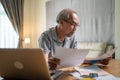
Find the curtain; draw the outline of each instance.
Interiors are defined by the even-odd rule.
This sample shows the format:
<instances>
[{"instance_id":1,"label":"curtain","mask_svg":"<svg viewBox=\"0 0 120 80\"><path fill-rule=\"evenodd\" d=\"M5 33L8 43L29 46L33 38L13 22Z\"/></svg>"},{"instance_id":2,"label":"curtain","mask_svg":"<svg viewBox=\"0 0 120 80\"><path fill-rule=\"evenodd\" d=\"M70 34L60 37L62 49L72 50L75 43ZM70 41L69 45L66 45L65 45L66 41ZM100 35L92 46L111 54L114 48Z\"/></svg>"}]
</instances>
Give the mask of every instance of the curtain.
<instances>
[{"instance_id":1,"label":"curtain","mask_svg":"<svg viewBox=\"0 0 120 80\"><path fill-rule=\"evenodd\" d=\"M8 17L10 20L14 28L14 29L19 36L19 39L18 48L23 48L22 41L23 43L23 12L24 4L24 0L0 0L2 5L3 5L4 8L6 13L8 16Z\"/></svg>"},{"instance_id":2,"label":"curtain","mask_svg":"<svg viewBox=\"0 0 120 80\"><path fill-rule=\"evenodd\" d=\"M91 42L104 42L110 44L114 44L114 31L115 27L114 22L114 0L82 0L76 1L78 0L73 0L72 3L72 8L76 11L77 11L80 21L80 27L78 28L76 34L77 32L78 40L82 42L83 41L88 42L86 41Z\"/></svg>"},{"instance_id":3,"label":"curtain","mask_svg":"<svg viewBox=\"0 0 120 80\"><path fill-rule=\"evenodd\" d=\"M114 36L115 36L114 33L115 26L114 23L114 14L115 16L114 11L115 13L114 9L114 5L115 7L114 2L116 0L59 0L61 1L57 0L51 0L46 3L46 9L47 7L46 12L47 12L46 15L47 15L46 18L47 22L46 20L47 29L48 28L55 25L56 17L59 11L60 11L65 8L71 8L77 12L78 14L80 25L80 27L78 27L76 33L78 40L78 41L83 42L104 42L110 44L114 44L115 39Z\"/></svg>"}]
</instances>

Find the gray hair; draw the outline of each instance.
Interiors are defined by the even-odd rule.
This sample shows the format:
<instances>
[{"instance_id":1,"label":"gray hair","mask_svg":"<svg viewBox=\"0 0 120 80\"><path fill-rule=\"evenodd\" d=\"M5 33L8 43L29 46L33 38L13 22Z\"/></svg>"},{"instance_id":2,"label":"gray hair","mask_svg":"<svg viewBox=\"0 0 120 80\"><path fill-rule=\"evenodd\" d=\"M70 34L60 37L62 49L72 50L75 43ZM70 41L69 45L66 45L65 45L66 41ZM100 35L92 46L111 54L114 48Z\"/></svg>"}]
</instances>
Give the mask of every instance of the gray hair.
<instances>
[{"instance_id":1,"label":"gray hair","mask_svg":"<svg viewBox=\"0 0 120 80\"><path fill-rule=\"evenodd\" d=\"M76 13L77 14L76 12L71 9L68 8L64 9L61 11L60 12L57 16L56 21L58 24L60 20L64 20L68 21L69 20L72 13Z\"/></svg>"}]
</instances>

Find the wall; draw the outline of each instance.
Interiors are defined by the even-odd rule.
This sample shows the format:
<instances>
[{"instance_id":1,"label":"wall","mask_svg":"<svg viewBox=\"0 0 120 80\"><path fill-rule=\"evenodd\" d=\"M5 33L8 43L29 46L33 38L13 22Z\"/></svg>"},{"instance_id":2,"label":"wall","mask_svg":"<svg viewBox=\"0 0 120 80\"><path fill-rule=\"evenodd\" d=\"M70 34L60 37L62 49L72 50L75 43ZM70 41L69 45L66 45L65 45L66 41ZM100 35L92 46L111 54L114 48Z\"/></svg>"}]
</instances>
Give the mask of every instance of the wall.
<instances>
[{"instance_id":1,"label":"wall","mask_svg":"<svg viewBox=\"0 0 120 80\"><path fill-rule=\"evenodd\" d=\"M46 16L45 18L46 13L45 4L45 0L25 0L24 11L24 39L26 37L30 37L30 42L29 47L33 48L37 48L38 46L38 40L39 36L42 32L43 31L46 29ZM25 48L26 46L23 42L24 46Z\"/></svg>"},{"instance_id":2,"label":"wall","mask_svg":"<svg viewBox=\"0 0 120 80\"><path fill-rule=\"evenodd\" d=\"M57 26L56 25L56 17L59 12L63 9L65 8L69 8L71 5L71 1L69 0L53 0L46 2L46 13L47 17L46 15L46 21L47 29L51 27ZM66 3L67 3L67 4L66 5ZM51 7L51 5L52 5L52 6ZM61 7L61 5L62 5L62 6Z\"/></svg>"},{"instance_id":3,"label":"wall","mask_svg":"<svg viewBox=\"0 0 120 80\"><path fill-rule=\"evenodd\" d=\"M115 46L117 49L116 54L115 55L116 59L120 59L120 0L115 0Z\"/></svg>"}]
</instances>

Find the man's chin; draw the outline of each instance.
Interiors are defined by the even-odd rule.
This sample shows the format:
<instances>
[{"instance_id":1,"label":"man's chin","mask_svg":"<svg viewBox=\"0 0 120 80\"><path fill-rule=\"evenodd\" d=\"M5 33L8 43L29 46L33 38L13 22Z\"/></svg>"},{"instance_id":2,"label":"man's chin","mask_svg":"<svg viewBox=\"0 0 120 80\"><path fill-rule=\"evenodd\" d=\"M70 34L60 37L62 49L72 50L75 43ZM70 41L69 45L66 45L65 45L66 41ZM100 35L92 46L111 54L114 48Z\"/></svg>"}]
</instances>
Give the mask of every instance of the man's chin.
<instances>
[{"instance_id":1,"label":"man's chin","mask_svg":"<svg viewBox=\"0 0 120 80\"><path fill-rule=\"evenodd\" d=\"M74 33L75 32L68 34L67 33L67 37L71 37Z\"/></svg>"}]
</instances>

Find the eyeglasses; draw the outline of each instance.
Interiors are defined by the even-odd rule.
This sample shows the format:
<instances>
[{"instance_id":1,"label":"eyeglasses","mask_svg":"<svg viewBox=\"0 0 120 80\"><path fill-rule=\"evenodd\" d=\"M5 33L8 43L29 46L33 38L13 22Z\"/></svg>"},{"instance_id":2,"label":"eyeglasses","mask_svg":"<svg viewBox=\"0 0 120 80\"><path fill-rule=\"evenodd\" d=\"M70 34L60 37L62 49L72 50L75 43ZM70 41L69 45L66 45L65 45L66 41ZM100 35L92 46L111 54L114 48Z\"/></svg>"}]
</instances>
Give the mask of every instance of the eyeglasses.
<instances>
[{"instance_id":1,"label":"eyeglasses","mask_svg":"<svg viewBox=\"0 0 120 80\"><path fill-rule=\"evenodd\" d=\"M79 25L79 24L74 22L70 22L66 20L63 20L66 22L70 24L71 25L78 27Z\"/></svg>"}]
</instances>

